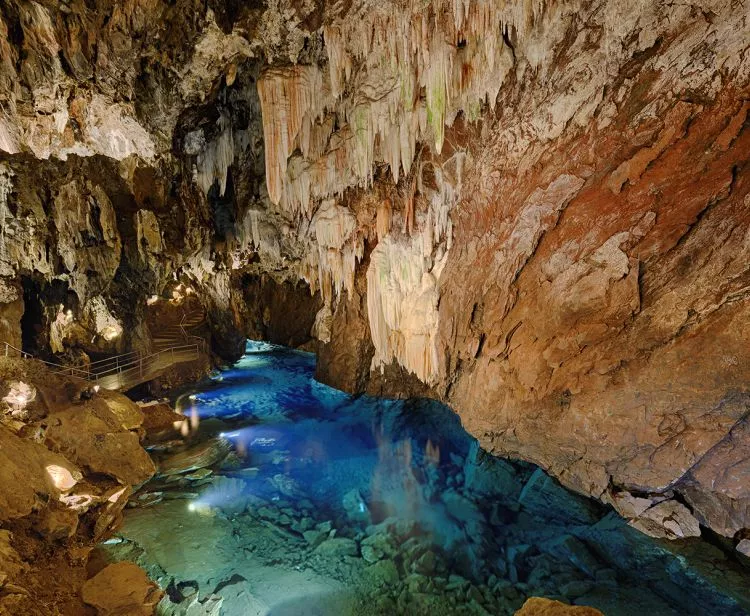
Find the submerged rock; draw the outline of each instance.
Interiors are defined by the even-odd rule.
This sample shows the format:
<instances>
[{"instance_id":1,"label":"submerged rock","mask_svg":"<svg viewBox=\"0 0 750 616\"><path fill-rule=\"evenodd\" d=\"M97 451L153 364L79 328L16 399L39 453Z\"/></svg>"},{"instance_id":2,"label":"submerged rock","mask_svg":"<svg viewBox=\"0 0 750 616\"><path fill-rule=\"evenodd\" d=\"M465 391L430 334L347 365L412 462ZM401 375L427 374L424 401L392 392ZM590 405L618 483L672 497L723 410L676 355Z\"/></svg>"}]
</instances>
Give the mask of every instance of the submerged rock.
<instances>
[{"instance_id":1,"label":"submerged rock","mask_svg":"<svg viewBox=\"0 0 750 616\"><path fill-rule=\"evenodd\" d=\"M329 538L318 545L315 551L316 553L324 556L339 557L344 557L348 556L355 557L359 555L359 548L357 542L352 539L344 538Z\"/></svg>"},{"instance_id":2,"label":"submerged rock","mask_svg":"<svg viewBox=\"0 0 750 616\"><path fill-rule=\"evenodd\" d=\"M519 495L519 503L527 510L546 519L554 518L566 523L590 524L595 522L597 518L594 508L585 501L578 498L572 498L569 492L560 485L558 481L546 474L542 469L538 468L533 473Z\"/></svg>"},{"instance_id":3,"label":"submerged rock","mask_svg":"<svg viewBox=\"0 0 750 616\"><path fill-rule=\"evenodd\" d=\"M222 461L230 451L230 445L223 439L212 439L205 442L175 453L168 457L159 464L158 472L162 475L171 475L187 473L212 466Z\"/></svg>"},{"instance_id":4,"label":"submerged rock","mask_svg":"<svg viewBox=\"0 0 750 616\"><path fill-rule=\"evenodd\" d=\"M158 614L161 616L220 616L224 600L223 597L216 595L210 595L201 601L197 592L176 604L171 601L168 596L164 597L158 606Z\"/></svg>"}]
</instances>

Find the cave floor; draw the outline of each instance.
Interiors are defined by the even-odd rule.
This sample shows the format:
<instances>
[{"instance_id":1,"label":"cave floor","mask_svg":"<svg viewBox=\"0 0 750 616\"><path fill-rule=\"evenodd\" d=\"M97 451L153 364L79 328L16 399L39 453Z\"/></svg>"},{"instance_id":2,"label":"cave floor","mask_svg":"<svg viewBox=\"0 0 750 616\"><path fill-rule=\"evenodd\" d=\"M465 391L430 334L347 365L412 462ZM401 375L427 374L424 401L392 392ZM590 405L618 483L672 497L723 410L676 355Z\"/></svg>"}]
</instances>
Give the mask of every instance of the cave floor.
<instances>
[{"instance_id":1,"label":"cave floor","mask_svg":"<svg viewBox=\"0 0 750 616\"><path fill-rule=\"evenodd\" d=\"M167 591L159 613L219 615L438 614L512 614L531 595L596 607L607 615L656 614L744 614L750 604L747 572L715 546L699 539L669 544L641 535L610 510L570 492L533 465L496 459L484 453L463 429L456 415L438 403L422 400L395 401L347 395L314 381L314 355L250 342L243 360L177 399L178 407L192 420L193 432L185 443L152 448L161 472L134 497L119 533L99 548L106 560L135 560Z\"/></svg>"}]
</instances>

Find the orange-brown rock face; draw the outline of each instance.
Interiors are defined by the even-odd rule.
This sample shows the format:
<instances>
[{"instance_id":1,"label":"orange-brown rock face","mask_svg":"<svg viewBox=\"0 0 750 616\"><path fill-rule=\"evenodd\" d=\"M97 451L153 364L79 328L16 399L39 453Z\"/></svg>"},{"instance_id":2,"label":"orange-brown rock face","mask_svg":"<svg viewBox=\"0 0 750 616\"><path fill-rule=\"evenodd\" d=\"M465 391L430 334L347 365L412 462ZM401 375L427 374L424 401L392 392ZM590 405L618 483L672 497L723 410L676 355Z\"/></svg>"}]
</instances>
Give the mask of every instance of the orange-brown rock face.
<instances>
[{"instance_id":1,"label":"orange-brown rock face","mask_svg":"<svg viewBox=\"0 0 750 616\"><path fill-rule=\"evenodd\" d=\"M727 85L711 103L651 97L654 77L643 73L630 98L625 100L609 126L528 154L537 160L526 173L512 173L501 164L483 166L465 180L471 197L461 204L455 220L454 250L441 280L440 334L446 394L472 432L493 452L534 460L577 489L603 498L611 488L660 493L676 488L685 494L701 521L730 536L749 523L750 467L746 454L749 358L750 206L750 132L744 127L748 92ZM646 116L645 109L656 104L664 109L658 118Z\"/></svg>"}]
</instances>

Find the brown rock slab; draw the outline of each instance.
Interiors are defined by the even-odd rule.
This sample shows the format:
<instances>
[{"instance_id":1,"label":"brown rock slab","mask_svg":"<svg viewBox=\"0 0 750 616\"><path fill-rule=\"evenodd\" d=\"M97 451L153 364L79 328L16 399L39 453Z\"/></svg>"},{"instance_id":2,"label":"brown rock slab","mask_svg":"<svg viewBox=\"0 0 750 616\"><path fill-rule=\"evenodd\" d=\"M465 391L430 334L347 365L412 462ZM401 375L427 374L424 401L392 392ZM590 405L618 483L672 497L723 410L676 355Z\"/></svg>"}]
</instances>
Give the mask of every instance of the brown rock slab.
<instances>
[{"instance_id":1,"label":"brown rock slab","mask_svg":"<svg viewBox=\"0 0 750 616\"><path fill-rule=\"evenodd\" d=\"M103 418L85 408L71 408L50 416L49 420L50 424L46 433L46 444L69 457L82 467L96 473L106 474L116 478L124 484L137 485L149 479L154 474L154 466L149 456L141 446L137 435L124 429L117 419L112 415Z\"/></svg>"},{"instance_id":2,"label":"brown rock slab","mask_svg":"<svg viewBox=\"0 0 750 616\"><path fill-rule=\"evenodd\" d=\"M22 517L43 506L43 502L38 499L38 495L43 495L56 500L61 493L55 486L50 469L64 469L72 475L80 475L76 467L61 455L55 454L39 443L19 437L0 425L0 521Z\"/></svg>"},{"instance_id":3,"label":"brown rock slab","mask_svg":"<svg viewBox=\"0 0 750 616\"><path fill-rule=\"evenodd\" d=\"M523 605L520 609L515 612L515 616L604 616L600 611L594 608L586 606L573 606L554 600L537 597L530 597Z\"/></svg>"},{"instance_id":4,"label":"brown rock slab","mask_svg":"<svg viewBox=\"0 0 750 616\"><path fill-rule=\"evenodd\" d=\"M666 500L657 504L643 512L640 516L630 522L631 526L653 537L670 539L701 536L699 523L687 508L682 504L673 500Z\"/></svg>"},{"instance_id":5,"label":"brown rock slab","mask_svg":"<svg viewBox=\"0 0 750 616\"><path fill-rule=\"evenodd\" d=\"M108 566L84 584L82 591L82 596L85 603L96 608L100 616L130 615L135 616L150 616L155 613L156 606L164 594L155 583L151 581L143 570L135 564L128 562L121 562Z\"/></svg>"},{"instance_id":6,"label":"brown rock slab","mask_svg":"<svg viewBox=\"0 0 750 616\"><path fill-rule=\"evenodd\" d=\"M159 473L163 475L168 475L179 474L208 467L222 460L229 452L230 448L228 444L221 439L213 439L206 442L176 453L160 463L159 468Z\"/></svg>"}]
</instances>

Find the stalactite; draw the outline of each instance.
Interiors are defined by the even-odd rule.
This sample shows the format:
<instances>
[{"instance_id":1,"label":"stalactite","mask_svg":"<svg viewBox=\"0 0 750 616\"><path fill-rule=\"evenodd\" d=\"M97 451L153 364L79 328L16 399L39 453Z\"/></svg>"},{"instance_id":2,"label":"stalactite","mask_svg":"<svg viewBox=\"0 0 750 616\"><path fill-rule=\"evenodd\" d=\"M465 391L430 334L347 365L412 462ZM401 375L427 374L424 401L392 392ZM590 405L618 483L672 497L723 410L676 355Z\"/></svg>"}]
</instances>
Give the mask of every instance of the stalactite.
<instances>
[{"instance_id":1,"label":"stalactite","mask_svg":"<svg viewBox=\"0 0 750 616\"><path fill-rule=\"evenodd\" d=\"M266 165L266 177L269 196L272 202L277 204L281 201L283 182L287 169L287 162L307 114L309 121L313 121L319 117L322 111L323 92L321 72L315 66L299 66L269 69L260 76L257 85L262 109Z\"/></svg>"},{"instance_id":2,"label":"stalactite","mask_svg":"<svg viewBox=\"0 0 750 616\"><path fill-rule=\"evenodd\" d=\"M378 206L376 216L376 228L378 241L381 241L390 233L392 217L392 207L390 199L384 199Z\"/></svg>"},{"instance_id":3,"label":"stalactite","mask_svg":"<svg viewBox=\"0 0 750 616\"><path fill-rule=\"evenodd\" d=\"M439 153L442 149L446 125L450 125L461 110L471 120L477 120L482 104L494 105L501 87L513 64L513 57L501 34L509 27L520 33L527 33L545 8L539 0L494 1L486 0L436 0L426 7L417 1L404 4L386 2L365 12L360 19L335 19L323 28L328 61L326 81L316 65L268 69L258 81L266 149L266 178L270 200L292 214L310 217L319 201L342 194L350 186L368 187L372 181L373 165L381 160L389 165L394 182L411 171L418 141L430 144Z\"/></svg>"},{"instance_id":4,"label":"stalactite","mask_svg":"<svg viewBox=\"0 0 750 616\"><path fill-rule=\"evenodd\" d=\"M206 145L202 151L198 154L196 163L197 169L196 181L206 194L213 184L218 180L220 195L224 195L226 189L228 169L234 161L235 153L235 147L234 136L230 119L226 114L222 114L217 121L219 132L215 140Z\"/></svg>"}]
</instances>

